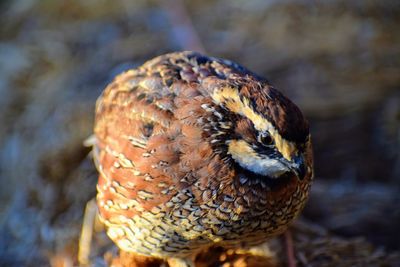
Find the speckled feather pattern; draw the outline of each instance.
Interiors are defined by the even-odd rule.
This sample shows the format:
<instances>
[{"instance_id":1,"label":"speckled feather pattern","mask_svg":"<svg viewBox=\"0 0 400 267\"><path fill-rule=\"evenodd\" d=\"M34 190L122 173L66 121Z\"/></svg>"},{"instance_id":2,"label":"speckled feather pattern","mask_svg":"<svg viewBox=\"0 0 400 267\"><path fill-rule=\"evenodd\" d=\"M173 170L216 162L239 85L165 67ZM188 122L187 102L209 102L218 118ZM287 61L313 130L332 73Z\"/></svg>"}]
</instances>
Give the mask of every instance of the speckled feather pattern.
<instances>
[{"instance_id":1,"label":"speckled feather pattern","mask_svg":"<svg viewBox=\"0 0 400 267\"><path fill-rule=\"evenodd\" d=\"M162 258L175 257L188 258L202 248L216 244L224 246L250 246L264 242L267 238L283 232L287 226L301 211L307 198L312 178L312 155L307 123L296 106L264 80L239 65L226 60L211 58L192 52L181 52L164 55L149 61L139 68L130 70L118 76L105 90L97 102L95 128L96 142L94 152L100 175L97 187L97 201L101 217L108 228L108 236L123 250ZM252 109L265 117L285 139L298 143L302 142L308 168L305 178L301 180L294 177L282 178L285 182L275 184L241 174L236 170L234 162L227 152L226 140L241 136L250 142L255 140L254 125L243 116L231 112L211 97L215 91L225 87L237 90L241 97L248 99Z\"/></svg>"}]
</instances>

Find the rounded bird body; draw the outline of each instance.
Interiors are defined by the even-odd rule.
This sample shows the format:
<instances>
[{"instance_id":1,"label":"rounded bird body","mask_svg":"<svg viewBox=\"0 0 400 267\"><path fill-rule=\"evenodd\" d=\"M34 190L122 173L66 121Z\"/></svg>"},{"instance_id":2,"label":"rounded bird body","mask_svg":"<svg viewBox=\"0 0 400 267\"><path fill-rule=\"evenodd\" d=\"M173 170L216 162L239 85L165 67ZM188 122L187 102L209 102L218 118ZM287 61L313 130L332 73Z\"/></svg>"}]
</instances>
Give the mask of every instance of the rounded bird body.
<instances>
[{"instance_id":1,"label":"rounded bird body","mask_svg":"<svg viewBox=\"0 0 400 267\"><path fill-rule=\"evenodd\" d=\"M306 201L313 175L311 141L307 122L298 108L265 80L237 64L226 60L208 57L192 52L179 52L161 56L147 62L142 66L119 75L105 90L96 105L94 157L100 174L97 189L97 202L101 218L107 227L109 236L122 250L160 258L192 258L198 251L216 244L226 247L251 246L265 242L269 237L282 233L302 209Z\"/></svg>"}]
</instances>

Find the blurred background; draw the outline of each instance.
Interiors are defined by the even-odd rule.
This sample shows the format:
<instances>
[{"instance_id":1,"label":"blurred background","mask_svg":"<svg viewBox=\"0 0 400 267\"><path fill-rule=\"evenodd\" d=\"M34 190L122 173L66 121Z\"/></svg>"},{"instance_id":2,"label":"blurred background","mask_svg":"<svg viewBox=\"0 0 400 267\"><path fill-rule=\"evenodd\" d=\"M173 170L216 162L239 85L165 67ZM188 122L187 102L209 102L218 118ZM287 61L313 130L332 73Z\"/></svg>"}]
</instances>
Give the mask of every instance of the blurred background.
<instances>
[{"instance_id":1,"label":"blurred background","mask_svg":"<svg viewBox=\"0 0 400 267\"><path fill-rule=\"evenodd\" d=\"M263 76L300 106L310 121L315 151L315 180L310 199L301 220L323 230L326 241L309 236L307 242L327 251L316 257L315 247L306 247L301 238L294 240L308 262L313 262L312 255L325 264L308 266L330 266L332 247L339 241L337 257L349 259L349 266L400 266L400 207L400 19L400 1L328 0L315 1L295 0L168 1L120 0L59 0L2 0L0 6L0 266L72 266L76 264L77 242L86 202L95 196L96 172L83 142L92 132L95 99L114 76L124 70L134 67L155 56L168 52L187 49L204 50L210 55L234 60ZM372 261L359 265L350 263L353 258L365 259L372 256ZM306 264L297 253L301 266Z\"/></svg>"}]
</instances>

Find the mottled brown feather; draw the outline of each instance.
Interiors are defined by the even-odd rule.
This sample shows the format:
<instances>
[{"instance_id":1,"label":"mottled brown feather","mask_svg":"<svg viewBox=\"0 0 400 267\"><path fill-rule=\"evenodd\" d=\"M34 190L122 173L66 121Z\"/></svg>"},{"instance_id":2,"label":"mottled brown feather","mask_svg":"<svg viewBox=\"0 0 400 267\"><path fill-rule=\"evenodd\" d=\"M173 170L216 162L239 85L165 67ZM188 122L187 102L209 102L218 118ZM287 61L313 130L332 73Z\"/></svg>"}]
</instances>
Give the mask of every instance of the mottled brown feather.
<instances>
[{"instance_id":1,"label":"mottled brown feather","mask_svg":"<svg viewBox=\"0 0 400 267\"><path fill-rule=\"evenodd\" d=\"M237 64L226 60L208 57L192 52L181 52L161 56L147 62L142 66L119 75L105 90L96 105L95 133L96 139L95 156L99 166L99 175L97 200L101 217L108 227L108 233L121 249L149 256L186 258L195 254L198 250L216 243L228 247L243 244L259 244L272 235L281 233L304 206L312 178L312 155L307 123L299 109L265 80ZM241 99L248 99L252 110L271 123L283 138L306 147L305 155L308 168L305 177L301 180L294 176L280 178L283 182L276 183L261 178L244 176L227 152L227 141L241 138L250 144L257 142L257 133L252 121L241 114L233 113L222 103L217 103L211 95L223 88L234 88Z\"/></svg>"}]
</instances>

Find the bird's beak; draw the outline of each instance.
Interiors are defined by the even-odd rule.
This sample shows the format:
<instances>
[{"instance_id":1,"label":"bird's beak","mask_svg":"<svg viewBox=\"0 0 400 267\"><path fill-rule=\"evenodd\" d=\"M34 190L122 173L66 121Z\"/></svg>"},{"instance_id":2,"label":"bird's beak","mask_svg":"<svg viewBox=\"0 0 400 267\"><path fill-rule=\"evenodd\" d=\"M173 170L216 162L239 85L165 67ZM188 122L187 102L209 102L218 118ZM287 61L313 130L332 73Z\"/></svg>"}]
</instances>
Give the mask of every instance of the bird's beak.
<instances>
[{"instance_id":1,"label":"bird's beak","mask_svg":"<svg viewBox=\"0 0 400 267\"><path fill-rule=\"evenodd\" d=\"M301 154L294 157L293 158L291 166L291 170L295 173L300 180L303 180L306 174L306 170L305 161L303 155L302 156Z\"/></svg>"}]
</instances>

